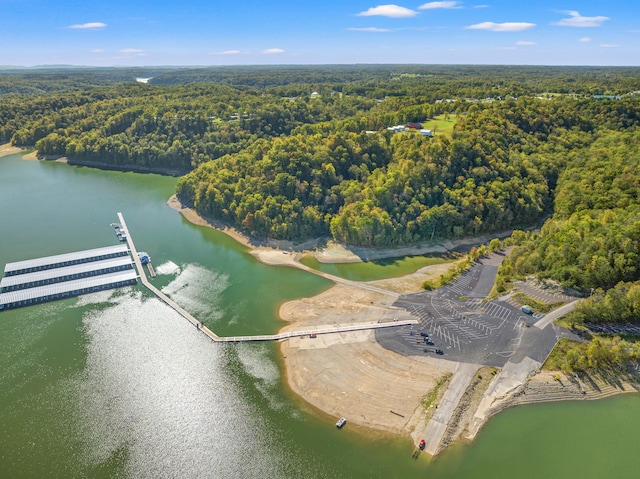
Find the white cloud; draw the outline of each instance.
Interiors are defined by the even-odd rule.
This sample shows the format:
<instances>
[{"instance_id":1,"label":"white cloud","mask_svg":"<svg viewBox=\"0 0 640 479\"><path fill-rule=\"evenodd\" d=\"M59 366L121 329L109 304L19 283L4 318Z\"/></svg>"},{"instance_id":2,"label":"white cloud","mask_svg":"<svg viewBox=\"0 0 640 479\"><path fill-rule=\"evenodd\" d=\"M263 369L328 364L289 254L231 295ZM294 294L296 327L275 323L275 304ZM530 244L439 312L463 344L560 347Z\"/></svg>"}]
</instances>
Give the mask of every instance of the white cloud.
<instances>
[{"instance_id":1,"label":"white cloud","mask_svg":"<svg viewBox=\"0 0 640 479\"><path fill-rule=\"evenodd\" d=\"M147 53L142 50L138 49L130 48L126 48L128 49L123 49L119 50L119 53L123 54L123 58L127 58L138 57L147 56Z\"/></svg>"},{"instance_id":2,"label":"white cloud","mask_svg":"<svg viewBox=\"0 0 640 479\"><path fill-rule=\"evenodd\" d=\"M516 46L526 46L535 45L536 43L537 42L529 41L518 41L517 43L516 41Z\"/></svg>"},{"instance_id":3,"label":"white cloud","mask_svg":"<svg viewBox=\"0 0 640 479\"><path fill-rule=\"evenodd\" d=\"M616 48L620 45L614 44L600 44L599 46L603 48Z\"/></svg>"},{"instance_id":4,"label":"white cloud","mask_svg":"<svg viewBox=\"0 0 640 479\"><path fill-rule=\"evenodd\" d=\"M569 18L565 18L554 24L558 26L579 27L599 27L606 21L610 18L605 16L600 16L588 17L582 16L576 11L570 11L565 12L571 16Z\"/></svg>"},{"instance_id":5,"label":"white cloud","mask_svg":"<svg viewBox=\"0 0 640 479\"><path fill-rule=\"evenodd\" d=\"M89 51L91 52L89 53L102 53L106 52L102 49L94 49Z\"/></svg>"},{"instance_id":6,"label":"white cloud","mask_svg":"<svg viewBox=\"0 0 640 479\"><path fill-rule=\"evenodd\" d=\"M280 54L285 52L285 50L278 48L272 48L261 51L264 54Z\"/></svg>"},{"instance_id":7,"label":"white cloud","mask_svg":"<svg viewBox=\"0 0 640 479\"><path fill-rule=\"evenodd\" d=\"M239 50L224 50L226 51L215 52L211 52L208 54L215 55L232 55L239 54L242 52Z\"/></svg>"},{"instance_id":8,"label":"white cloud","mask_svg":"<svg viewBox=\"0 0 640 479\"><path fill-rule=\"evenodd\" d=\"M503 23L485 22L476 24L465 27L466 29L477 30L485 30L497 32L513 32L526 30L537 26L533 23L519 22L507 22Z\"/></svg>"},{"instance_id":9,"label":"white cloud","mask_svg":"<svg viewBox=\"0 0 640 479\"><path fill-rule=\"evenodd\" d=\"M578 41L583 43L587 43L592 41L591 38L587 37L582 37L584 38L580 38Z\"/></svg>"},{"instance_id":10,"label":"white cloud","mask_svg":"<svg viewBox=\"0 0 640 479\"><path fill-rule=\"evenodd\" d=\"M418 12L410 9L393 4L388 4L386 5L380 5L376 7L372 7L365 11L356 15L361 16L383 16L393 18L404 18L417 16Z\"/></svg>"},{"instance_id":11,"label":"white cloud","mask_svg":"<svg viewBox=\"0 0 640 479\"><path fill-rule=\"evenodd\" d=\"M352 27L354 28L348 28L346 29L350 31L371 32L375 33L382 32L390 32L393 30L384 28L370 27L358 28Z\"/></svg>"},{"instance_id":12,"label":"white cloud","mask_svg":"<svg viewBox=\"0 0 640 479\"><path fill-rule=\"evenodd\" d=\"M90 23L78 24L71 25L67 28L74 29L100 29L104 28L108 25L107 24L100 22L88 22Z\"/></svg>"},{"instance_id":13,"label":"white cloud","mask_svg":"<svg viewBox=\"0 0 640 479\"><path fill-rule=\"evenodd\" d=\"M438 9L459 9L463 7L457 5L458 1L432 1L434 2L429 2L422 5L417 8L421 10Z\"/></svg>"}]
</instances>

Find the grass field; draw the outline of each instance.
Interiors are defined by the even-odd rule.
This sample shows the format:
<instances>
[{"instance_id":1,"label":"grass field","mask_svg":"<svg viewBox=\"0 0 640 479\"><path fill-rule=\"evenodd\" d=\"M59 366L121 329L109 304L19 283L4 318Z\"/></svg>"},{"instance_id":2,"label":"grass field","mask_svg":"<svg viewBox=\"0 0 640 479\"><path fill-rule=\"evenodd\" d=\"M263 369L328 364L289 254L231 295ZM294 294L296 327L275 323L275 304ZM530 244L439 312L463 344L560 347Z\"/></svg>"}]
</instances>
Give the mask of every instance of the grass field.
<instances>
[{"instance_id":1,"label":"grass field","mask_svg":"<svg viewBox=\"0 0 640 479\"><path fill-rule=\"evenodd\" d=\"M432 119L423 122L423 126L425 129L429 129L433 131L435 135L440 134L450 136L454 125L456 121L456 114L450 114L446 120L444 115L440 115Z\"/></svg>"}]
</instances>

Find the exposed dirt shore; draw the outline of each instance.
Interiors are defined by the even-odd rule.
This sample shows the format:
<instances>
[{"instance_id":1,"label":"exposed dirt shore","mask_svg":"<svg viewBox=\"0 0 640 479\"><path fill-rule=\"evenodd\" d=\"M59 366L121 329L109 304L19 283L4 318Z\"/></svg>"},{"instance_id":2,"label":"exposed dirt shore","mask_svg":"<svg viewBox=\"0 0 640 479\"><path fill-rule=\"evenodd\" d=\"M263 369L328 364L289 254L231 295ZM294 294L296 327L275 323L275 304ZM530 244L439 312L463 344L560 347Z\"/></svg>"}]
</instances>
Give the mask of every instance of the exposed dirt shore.
<instances>
[{"instance_id":1,"label":"exposed dirt shore","mask_svg":"<svg viewBox=\"0 0 640 479\"><path fill-rule=\"evenodd\" d=\"M506 409L517 405L569 400L592 400L601 399L619 394L627 393L640 392L640 376L637 374L624 377L611 377L606 379L596 374L581 377L568 375L560 371L542 370L531 377L520 387L494 403L489 411L490 417Z\"/></svg>"},{"instance_id":2,"label":"exposed dirt shore","mask_svg":"<svg viewBox=\"0 0 640 479\"><path fill-rule=\"evenodd\" d=\"M402 356L381 347L376 341L373 331L362 331L355 333L340 333L290 339L280 342L288 383L293 392L322 412L336 419L343 416L350 422L372 430L416 438L425 427L458 363L432 358ZM543 371L522 380L500 378L501 370L493 368L482 368L466 390L451 417L438 452L461 438L472 439L490 417L507 408L522 404L577 399L596 399L620 393L640 391L638 380L609 383L595 379L587 384L571 377ZM447 264L428 266L408 276L363 283L361 288L351 282L339 283L317 296L284 303L279 310L280 318L288 322L283 331L378 320L384 321L405 313L388 306L389 298L381 290L402 294L419 291L422 283L428 279L435 279L449 268ZM295 245L289 242L252 240L232 228L203 218L190 208L184 208L174 195L167 203L192 223L218 229L249 248L254 256L266 264L306 268L297 261L303 254L314 254L319 260L327 262L348 262L438 251L421 246L407 249L364 251L335 244L316 241ZM505 394L494 394L495 384L509 385ZM441 252L463 246L462 242L450 242ZM533 368L526 364L521 368L525 373ZM482 242L483 238L475 238L475 244ZM428 398L435 398L428 408ZM377 286L369 290L364 286Z\"/></svg>"},{"instance_id":3,"label":"exposed dirt shore","mask_svg":"<svg viewBox=\"0 0 640 479\"><path fill-rule=\"evenodd\" d=\"M457 363L420 357L406 357L382 348L376 341L372 330L355 333L329 334L291 339L280 343L286 367L288 383L292 390L315 407L336 418L343 416L355 424L382 431L405 435L424 427L426 412L420 401L436 387L437 382L454 370ZM399 312L384 305L386 298L378 293L344 285L337 285L314 297L288 302L282 305L279 312L280 317L291 323L283 331L327 325L392 319Z\"/></svg>"},{"instance_id":4,"label":"exposed dirt shore","mask_svg":"<svg viewBox=\"0 0 640 479\"><path fill-rule=\"evenodd\" d=\"M280 343L288 384L293 392L320 411L336 419L343 416L352 424L378 431L416 438L423 430L446 389L446 384L459 364L441 359L403 356L381 347L375 340L375 334L372 330L287 339ZM463 437L472 439L488 418L507 408L522 404L564 400L597 399L621 393L640 391L640 379L634 377L605 381L597 377L579 378L542 370L507 392L483 403L494 381L493 368L483 368L468 387L447 425L442 447ZM352 282L340 282L319 295L281 304L279 317L288 323L282 331L316 328L329 325L390 320L409 313L392 308L383 290L399 294L419 291L423 281L436 278L448 269L448 263L423 268L407 276L369 282L360 287ZM394 249L349 248L319 239L300 244L283 241L255 240L228 226L203 218L193 210L185 207L174 196L166 203L192 223L218 229L245 246L263 263L308 269L296 261L304 254L312 254L322 262L353 262L399 256L449 251L488 241L495 235L462 241ZM25 152L22 148L0 145L0 157ZM34 152L24 155L25 159L40 160ZM479 422L477 414L481 409L482 417Z\"/></svg>"},{"instance_id":5,"label":"exposed dirt shore","mask_svg":"<svg viewBox=\"0 0 640 479\"><path fill-rule=\"evenodd\" d=\"M0 157L8 156L22 152L23 151L25 151L21 148L13 146L7 143L8 144L0 144Z\"/></svg>"},{"instance_id":6,"label":"exposed dirt shore","mask_svg":"<svg viewBox=\"0 0 640 479\"><path fill-rule=\"evenodd\" d=\"M428 414L420 401L436 388L438 382L455 370L457 363L430 358L401 356L378 345L372 331L360 332L319 335L315 338L305 337L291 339L281 342L288 383L294 392L316 408L336 419L343 416L351 423L372 429L407 436L413 431L423 429ZM282 331L304 329L329 325L391 320L400 314L408 314L388 306L389 297L379 292L341 283L316 296L284 303L279 310L280 318L290 323ZM296 260L305 250L301 245L295 246L285 242L259 242L251 240L235 230L205 219L189 208L183 207L174 195L168 202L169 206L181 212L186 219L195 224L213 227L227 234L251 249L251 253L266 264L298 267ZM423 268L408 276L366 283L397 293L417 292L424 280L437 278L449 265L441 264ZM342 253L340 247L329 247L336 252L335 258L339 260ZM318 243L312 242L303 246L315 247ZM332 257L331 253L324 253L325 259Z\"/></svg>"},{"instance_id":7,"label":"exposed dirt shore","mask_svg":"<svg viewBox=\"0 0 640 479\"><path fill-rule=\"evenodd\" d=\"M53 160L64 163L68 163L67 157L62 157L59 155L39 155L37 151L35 151L33 147L25 148L27 147L18 147L12 146L8 143L0 145L0 157L2 157L20 153L24 153L22 157L23 160Z\"/></svg>"}]
</instances>

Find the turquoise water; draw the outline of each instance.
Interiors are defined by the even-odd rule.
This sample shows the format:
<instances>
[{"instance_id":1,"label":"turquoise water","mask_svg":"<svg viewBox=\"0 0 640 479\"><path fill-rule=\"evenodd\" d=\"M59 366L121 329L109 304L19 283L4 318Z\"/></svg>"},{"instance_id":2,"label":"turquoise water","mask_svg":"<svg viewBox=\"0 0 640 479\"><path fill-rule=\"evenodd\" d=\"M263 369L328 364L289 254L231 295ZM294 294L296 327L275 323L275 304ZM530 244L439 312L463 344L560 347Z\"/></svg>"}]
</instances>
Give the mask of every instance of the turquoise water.
<instances>
[{"instance_id":1,"label":"turquoise water","mask_svg":"<svg viewBox=\"0 0 640 479\"><path fill-rule=\"evenodd\" d=\"M340 263L332 264L322 263L311 257L304 257L301 262L310 267L337 276L356 281L372 281L394 277L398 277L413 273L424 267L453 261L455 259L448 255L442 255L430 254L428 255L410 256L355 263Z\"/></svg>"},{"instance_id":2,"label":"turquoise water","mask_svg":"<svg viewBox=\"0 0 640 479\"><path fill-rule=\"evenodd\" d=\"M461 478L482 478L509 479L516 477L525 479L550 478L581 478L590 479L613 478L637 478L640 470L640 457L637 453L637 446L640 435L640 397L637 393L596 401L564 402L517 407L492 418L473 444L458 445L436 460L430 469L429 476L448 479Z\"/></svg>"},{"instance_id":3,"label":"turquoise water","mask_svg":"<svg viewBox=\"0 0 640 479\"><path fill-rule=\"evenodd\" d=\"M324 416L291 394L284 380L277 344L216 345L139 286L0 313L0 477L174 478L179 477L359 478L426 477L448 478L493 477L637 477L639 462L632 448L637 441L640 397L636 395L591 403L570 403L518 408L492 419L473 445L458 445L430 464L426 457L412 461L410 440L356 432L353 427L336 431L334 418ZM72 167L54 162L23 161L16 155L0 159L0 268L7 262L109 245L117 242L110 225L122 211L138 248L149 252L159 273L154 283L220 335L272 333L282 326L274 311L285 300L314 295L331 285L323 279L292 268L267 267L257 262L244 248L219 232L190 224L164 204L175 188L175 178Z\"/></svg>"}]
</instances>

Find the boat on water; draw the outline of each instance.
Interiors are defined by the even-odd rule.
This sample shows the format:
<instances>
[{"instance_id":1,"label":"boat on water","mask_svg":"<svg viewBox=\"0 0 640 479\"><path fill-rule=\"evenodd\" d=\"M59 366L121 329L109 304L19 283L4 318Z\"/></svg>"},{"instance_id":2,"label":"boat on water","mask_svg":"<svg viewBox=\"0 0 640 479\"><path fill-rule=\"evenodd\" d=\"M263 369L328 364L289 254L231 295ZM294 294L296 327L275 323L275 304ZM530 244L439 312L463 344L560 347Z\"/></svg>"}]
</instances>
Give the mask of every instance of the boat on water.
<instances>
[{"instance_id":1,"label":"boat on water","mask_svg":"<svg viewBox=\"0 0 640 479\"><path fill-rule=\"evenodd\" d=\"M114 223L110 224L114 229L114 231L119 241L123 242L127 240L125 231L120 224Z\"/></svg>"},{"instance_id":2,"label":"boat on water","mask_svg":"<svg viewBox=\"0 0 640 479\"><path fill-rule=\"evenodd\" d=\"M337 421L336 426L339 430L340 429L345 425L347 421L346 420L344 417L342 417Z\"/></svg>"}]
</instances>

